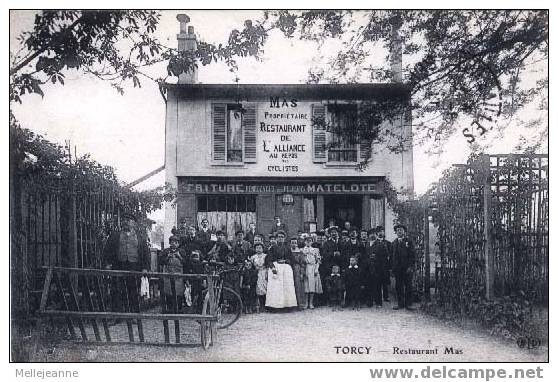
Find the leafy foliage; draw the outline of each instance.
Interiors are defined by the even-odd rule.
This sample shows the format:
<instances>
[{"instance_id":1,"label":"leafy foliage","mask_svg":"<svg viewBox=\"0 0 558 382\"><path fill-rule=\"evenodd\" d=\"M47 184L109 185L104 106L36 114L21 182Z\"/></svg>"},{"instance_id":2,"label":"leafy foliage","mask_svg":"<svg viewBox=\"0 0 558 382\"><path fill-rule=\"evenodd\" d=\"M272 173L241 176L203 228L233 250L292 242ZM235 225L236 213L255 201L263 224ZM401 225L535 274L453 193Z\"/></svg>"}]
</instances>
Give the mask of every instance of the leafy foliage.
<instances>
[{"instance_id":1,"label":"leafy foliage","mask_svg":"<svg viewBox=\"0 0 558 382\"><path fill-rule=\"evenodd\" d=\"M258 56L262 53L261 48L267 37L267 32L261 24L247 21L242 30L232 29L227 45L217 45L200 41L195 52L180 52L175 48L168 47L156 39L154 35L160 20L160 13L149 10L116 10L112 11L76 10L50 11L40 11L36 16L32 30L23 32L18 39L21 46L17 52L10 52L10 101L21 102L21 95L33 93L43 96L42 85L48 82L64 84L65 72L69 70L79 70L109 82L118 92L124 93L124 83L132 83L135 88L141 86L142 79L149 79L164 84L165 78L152 78L145 69L159 63L167 62L167 76L177 76L184 72L190 71L200 63L205 66L217 61L224 61L232 70L236 69L235 57Z\"/></svg>"},{"instance_id":2,"label":"leafy foliage","mask_svg":"<svg viewBox=\"0 0 558 382\"><path fill-rule=\"evenodd\" d=\"M333 40L341 41L342 46L330 61L320 63L309 71L309 82L388 82L394 79L389 66L390 50L399 36L403 43L405 83L411 93L415 143L432 143L432 151L439 151L454 133L471 123L470 131L483 132L494 128L498 118L509 119L532 102L538 100L539 107L546 108L548 81L545 65L548 58L548 11L524 11L488 10L456 11L440 10L414 11L374 10L376 11L332 11L266 12L265 22L276 26L287 37L314 40L323 45ZM524 75L535 76L536 82L524 81ZM547 131L547 121L537 121L538 125ZM385 113L391 112L390 107L382 108ZM397 26L398 31L396 35L393 26ZM546 135L541 133L540 140Z\"/></svg>"},{"instance_id":3,"label":"leafy foliage","mask_svg":"<svg viewBox=\"0 0 558 382\"><path fill-rule=\"evenodd\" d=\"M423 304L423 310L427 313L445 320L450 320L456 322L464 318L472 320L480 324L489 331L493 335L515 340L525 338L544 339L544 334L538 324L533 320L535 307L530 302L522 290L517 294L496 298L490 301L477 296L476 288L470 286L470 291L464 293L469 297L464 306L457 309L446 302L445 304L440 300L431 303Z\"/></svg>"},{"instance_id":4,"label":"leafy foliage","mask_svg":"<svg viewBox=\"0 0 558 382\"><path fill-rule=\"evenodd\" d=\"M138 213L144 217L149 213L162 207L162 203L166 201L174 201L175 191L168 185L145 191L135 191L126 187L119 182L113 168L109 166L104 166L93 160L87 154L77 158L73 158L66 148L48 141L42 136L20 126L14 116L10 116L10 154L11 180L18 179L18 185L22 181L27 182L33 192L39 194L57 193L62 195L66 195L72 192L83 194L102 189L110 189L115 195L113 196L124 204L120 207L125 211Z\"/></svg>"}]
</instances>

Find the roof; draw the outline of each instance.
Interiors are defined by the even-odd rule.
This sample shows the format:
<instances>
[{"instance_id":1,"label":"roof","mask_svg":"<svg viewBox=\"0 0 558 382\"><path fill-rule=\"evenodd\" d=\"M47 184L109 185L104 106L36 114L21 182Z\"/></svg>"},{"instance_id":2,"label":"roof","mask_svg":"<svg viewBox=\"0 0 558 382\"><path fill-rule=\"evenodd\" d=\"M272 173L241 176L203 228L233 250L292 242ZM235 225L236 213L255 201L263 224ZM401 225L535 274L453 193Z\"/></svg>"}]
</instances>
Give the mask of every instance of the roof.
<instances>
[{"instance_id":1,"label":"roof","mask_svg":"<svg viewBox=\"0 0 558 382\"><path fill-rule=\"evenodd\" d=\"M410 98L410 92L408 86L400 83L360 83L356 84L165 84L167 89L177 92L179 97L185 99L236 99L248 101L266 99L270 97L285 97L289 102L292 97L298 100L322 100L333 99L348 100L385 99Z\"/></svg>"}]
</instances>

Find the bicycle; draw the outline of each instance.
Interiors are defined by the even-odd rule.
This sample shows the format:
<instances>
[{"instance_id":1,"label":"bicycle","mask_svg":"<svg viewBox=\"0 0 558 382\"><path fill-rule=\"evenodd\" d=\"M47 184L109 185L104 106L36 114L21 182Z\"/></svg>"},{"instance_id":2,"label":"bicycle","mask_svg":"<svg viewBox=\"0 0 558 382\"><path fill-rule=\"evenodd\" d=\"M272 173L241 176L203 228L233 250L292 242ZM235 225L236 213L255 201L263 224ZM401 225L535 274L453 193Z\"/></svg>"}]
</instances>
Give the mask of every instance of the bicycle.
<instances>
[{"instance_id":1,"label":"bicycle","mask_svg":"<svg viewBox=\"0 0 558 382\"><path fill-rule=\"evenodd\" d=\"M240 295L233 289L223 285L225 280L224 276L228 273L238 272L238 269L223 269L225 263L213 261L209 262L204 262L210 275L217 276L215 285L213 286L214 290L214 299L217 303L217 320L216 327L219 329L224 329L229 327L235 323L241 316L243 309L243 303ZM209 315L210 306L209 301L210 296L206 287L202 292L203 296L204 294L202 312Z\"/></svg>"}]
</instances>

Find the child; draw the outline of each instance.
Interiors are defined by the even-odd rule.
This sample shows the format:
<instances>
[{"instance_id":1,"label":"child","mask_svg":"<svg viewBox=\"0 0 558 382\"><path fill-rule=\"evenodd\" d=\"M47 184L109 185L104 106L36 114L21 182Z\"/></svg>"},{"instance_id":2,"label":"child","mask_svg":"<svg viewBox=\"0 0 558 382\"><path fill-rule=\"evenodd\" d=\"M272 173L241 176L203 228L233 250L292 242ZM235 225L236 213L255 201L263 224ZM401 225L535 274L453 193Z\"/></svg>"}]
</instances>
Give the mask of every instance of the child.
<instances>
[{"instance_id":1,"label":"child","mask_svg":"<svg viewBox=\"0 0 558 382\"><path fill-rule=\"evenodd\" d=\"M180 278L176 278L164 277L163 280L163 313L179 313L182 307L184 299L184 279ZM160 264L163 273L183 273L183 267L186 262L185 256L183 252L179 247L179 238L176 236L172 236L168 238L170 247L164 250L159 257L158 262Z\"/></svg>"},{"instance_id":2,"label":"child","mask_svg":"<svg viewBox=\"0 0 558 382\"><path fill-rule=\"evenodd\" d=\"M319 249L311 247L312 242L310 237L305 238L305 245L302 251L304 258L305 269L304 280L304 290L306 294L306 309L314 309L313 299L314 301L314 294L321 294L323 293L321 280L319 272L319 268L321 260Z\"/></svg>"},{"instance_id":3,"label":"child","mask_svg":"<svg viewBox=\"0 0 558 382\"><path fill-rule=\"evenodd\" d=\"M256 309L256 303L257 299L256 294L256 290L258 275L257 271L250 260L246 260L243 267L241 277L242 299L244 306L245 313L254 313Z\"/></svg>"},{"instance_id":4,"label":"child","mask_svg":"<svg viewBox=\"0 0 558 382\"><path fill-rule=\"evenodd\" d=\"M335 264L332 268L331 274L326 278L326 282L328 293L329 299L329 303L333 310L331 311L342 310L342 303L344 290L343 279L340 273L340 267Z\"/></svg>"},{"instance_id":5,"label":"child","mask_svg":"<svg viewBox=\"0 0 558 382\"><path fill-rule=\"evenodd\" d=\"M263 253L264 247L262 243L255 243L254 246L255 254L251 256L250 260L253 264L257 272L257 276L256 293L258 301L257 308L257 312L263 311L265 304L267 289L267 270L265 266L265 259L267 255Z\"/></svg>"},{"instance_id":6,"label":"child","mask_svg":"<svg viewBox=\"0 0 558 382\"><path fill-rule=\"evenodd\" d=\"M360 292L362 284L362 276L361 269L359 268L357 259L358 253L357 255L351 256L349 261L349 265L345 273L346 301L346 306L352 305L352 310L360 310L360 300L361 294Z\"/></svg>"},{"instance_id":7,"label":"child","mask_svg":"<svg viewBox=\"0 0 558 382\"><path fill-rule=\"evenodd\" d=\"M192 308L193 312L201 312L203 301L203 287L201 279L190 279L189 281L191 284ZM197 250L193 250L191 256L190 261L190 265L188 273L195 274L205 274L205 269L204 265L201 261L201 253Z\"/></svg>"},{"instance_id":8,"label":"child","mask_svg":"<svg viewBox=\"0 0 558 382\"><path fill-rule=\"evenodd\" d=\"M241 294L240 285L240 276L238 264L236 263L235 258L233 252L229 252L225 257L225 263L224 270L235 270L224 274L224 286L225 286L237 292L239 296ZM225 290L222 297L226 300L233 301L238 301L230 295L230 291L228 294Z\"/></svg>"}]
</instances>

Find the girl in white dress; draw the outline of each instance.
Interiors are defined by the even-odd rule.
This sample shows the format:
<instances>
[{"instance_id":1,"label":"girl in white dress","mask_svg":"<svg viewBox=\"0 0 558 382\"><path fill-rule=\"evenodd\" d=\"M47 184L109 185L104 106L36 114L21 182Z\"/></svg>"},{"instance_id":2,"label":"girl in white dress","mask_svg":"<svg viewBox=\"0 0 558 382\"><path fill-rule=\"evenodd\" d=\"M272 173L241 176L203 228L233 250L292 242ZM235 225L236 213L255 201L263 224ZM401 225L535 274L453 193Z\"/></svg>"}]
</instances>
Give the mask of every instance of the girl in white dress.
<instances>
[{"instance_id":1,"label":"girl in white dress","mask_svg":"<svg viewBox=\"0 0 558 382\"><path fill-rule=\"evenodd\" d=\"M319 268L321 261L321 257L318 248L311 247L312 239L308 236L305 240L305 245L302 250L304 256L306 267L306 271L304 275L304 288L306 295L306 308L314 309L313 301L315 293L319 294L323 293L323 289L319 272Z\"/></svg>"},{"instance_id":2,"label":"girl in white dress","mask_svg":"<svg viewBox=\"0 0 558 382\"><path fill-rule=\"evenodd\" d=\"M258 303L257 312L264 309L265 304L267 289L267 269L265 266L265 259L267 255L263 251L264 247L262 243L254 243L254 249L256 253L250 257L251 262L253 263L258 275L256 287L256 294L258 299Z\"/></svg>"}]
</instances>

